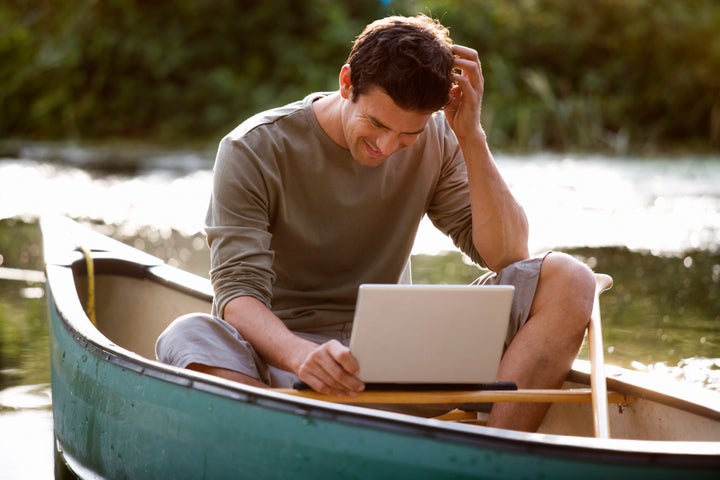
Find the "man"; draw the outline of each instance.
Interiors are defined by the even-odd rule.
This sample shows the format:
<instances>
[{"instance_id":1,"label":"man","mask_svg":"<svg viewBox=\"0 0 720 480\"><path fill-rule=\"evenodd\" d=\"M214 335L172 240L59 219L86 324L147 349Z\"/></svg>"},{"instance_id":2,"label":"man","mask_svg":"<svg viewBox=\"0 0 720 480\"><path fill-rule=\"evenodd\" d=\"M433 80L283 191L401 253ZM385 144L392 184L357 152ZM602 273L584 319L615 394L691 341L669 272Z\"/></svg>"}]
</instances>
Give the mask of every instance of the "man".
<instances>
[{"instance_id":1,"label":"man","mask_svg":"<svg viewBox=\"0 0 720 480\"><path fill-rule=\"evenodd\" d=\"M594 280L589 269L568 256L552 252L541 258L529 258L527 219L496 168L480 123L483 78L477 51L451 43L447 29L427 16L386 18L370 24L355 41L347 63L341 68L337 92L312 94L301 101L251 117L222 140L218 151L206 229L211 252L211 279L215 292L213 315L193 314L177 319L158 340L157 353L161 361L256 386L288 386L300 379L319 392L336 395L357 395L365 386L357 377L359 366L347 347L358 286L362 283L390 283L399 281L409 258L418 225L425 213L468 256L498 274L484 280L489 283L512 283L516 288L510 330L497 379L514 381L522 388L556 388L562 383L580 346L592 307ZM535 431L543 417L548 405L495 404L488 425Z\"/></svg>"}]
</instances>

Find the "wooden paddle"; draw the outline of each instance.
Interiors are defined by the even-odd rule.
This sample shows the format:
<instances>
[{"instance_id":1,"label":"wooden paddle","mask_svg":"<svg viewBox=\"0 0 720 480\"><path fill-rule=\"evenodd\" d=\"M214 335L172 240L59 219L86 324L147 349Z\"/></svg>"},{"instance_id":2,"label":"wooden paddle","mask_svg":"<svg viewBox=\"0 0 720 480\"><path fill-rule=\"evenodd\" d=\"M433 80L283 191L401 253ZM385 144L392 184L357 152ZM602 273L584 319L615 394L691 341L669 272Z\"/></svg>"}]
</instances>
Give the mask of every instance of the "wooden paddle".
<instances>
[{"instance_id":1,"label":"wooden paddle","mask_svg":"<svg viewBox=\"0 0 720 480\"><path fill-rule=\"evenodd\" d=\"M603 274L595 274L596 282L595 298L588 328L588 346L591 368L590 379L592 399L594 431L597 438L610 438L608 406L607 385L604 367L604 349L603 345L599 299L600 294L612 287L613 281L610 276Z\"/></svg>"}]
</instances>

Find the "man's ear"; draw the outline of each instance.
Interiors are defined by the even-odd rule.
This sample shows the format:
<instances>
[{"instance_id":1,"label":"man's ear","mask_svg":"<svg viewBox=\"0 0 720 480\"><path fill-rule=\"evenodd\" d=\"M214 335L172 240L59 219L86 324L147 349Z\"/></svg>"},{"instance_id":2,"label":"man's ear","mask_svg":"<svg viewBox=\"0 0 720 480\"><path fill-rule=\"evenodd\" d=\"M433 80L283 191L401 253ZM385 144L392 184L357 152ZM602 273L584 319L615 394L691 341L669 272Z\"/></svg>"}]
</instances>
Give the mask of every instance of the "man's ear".
<instances>
[{"instance_id":1,"label":"man's ear","mask_svg":"<svg viewBox=\"0 0 720 480\"><path fill-rule=\"evenodd\" d=\"M351 70L349 64L345 64L341 69L339 76L339 91L342 98L349 99L351 94L352 89L352 85L350 77Z\"/></svg>"}]
</instances>

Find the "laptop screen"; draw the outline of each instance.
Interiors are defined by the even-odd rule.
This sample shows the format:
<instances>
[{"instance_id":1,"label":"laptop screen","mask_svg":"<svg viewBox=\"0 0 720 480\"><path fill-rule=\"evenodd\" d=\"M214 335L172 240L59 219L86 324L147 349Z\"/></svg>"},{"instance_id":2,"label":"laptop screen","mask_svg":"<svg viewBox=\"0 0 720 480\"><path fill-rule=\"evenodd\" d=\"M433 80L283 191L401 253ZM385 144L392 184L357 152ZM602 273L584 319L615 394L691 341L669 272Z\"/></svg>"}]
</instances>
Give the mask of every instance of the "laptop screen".
<instances>
[{"instance_id":1,"label":"laptop screen","mask_svg":"<svg viewBox=\"0 0 720 480\"><path fill-rule=\"evenodd\" d=\"M365 284L360 286L349 348L360 364L360 379L367 384L426 384L430 385L491 383L495 381L506 337L514 286L504 286Z\"/></svg>"}]
</instances>

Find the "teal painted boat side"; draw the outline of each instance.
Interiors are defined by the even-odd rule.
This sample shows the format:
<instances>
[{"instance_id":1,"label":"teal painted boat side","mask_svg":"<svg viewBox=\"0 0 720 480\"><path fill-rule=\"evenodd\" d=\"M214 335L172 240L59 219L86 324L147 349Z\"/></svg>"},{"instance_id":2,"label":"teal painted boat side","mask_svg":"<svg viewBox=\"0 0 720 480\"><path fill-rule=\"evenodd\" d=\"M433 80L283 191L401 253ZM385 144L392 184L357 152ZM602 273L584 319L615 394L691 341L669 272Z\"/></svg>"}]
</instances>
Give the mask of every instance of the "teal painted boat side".
<instances>
[{"instance_id":1,"label":"teal painted boat side","mask_svg":"<svg viewBox=\"0 0 720 480\"><path fill-rule=\"evenodd\" d=\"M657 478L715 478L719 462L699 453L686 457L667 446L665 452L653 453L648 446L632 452L624 447L638 447L638 442L612 441L592 444L591 439L562 439L453 424L324 403L305 401L189 373L185 374L112 348L97 331L74 329L72 318L85 318L79 301L67 301L75 285L70 267L48 266L48 297L52 335L51 355L54 423L57 441L71 467L87 478L313 478L478 478L482 479L545 478L626 478L639 476Z\"/></svg>"}]
</instances>

